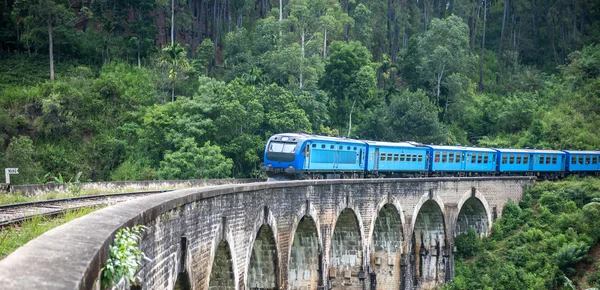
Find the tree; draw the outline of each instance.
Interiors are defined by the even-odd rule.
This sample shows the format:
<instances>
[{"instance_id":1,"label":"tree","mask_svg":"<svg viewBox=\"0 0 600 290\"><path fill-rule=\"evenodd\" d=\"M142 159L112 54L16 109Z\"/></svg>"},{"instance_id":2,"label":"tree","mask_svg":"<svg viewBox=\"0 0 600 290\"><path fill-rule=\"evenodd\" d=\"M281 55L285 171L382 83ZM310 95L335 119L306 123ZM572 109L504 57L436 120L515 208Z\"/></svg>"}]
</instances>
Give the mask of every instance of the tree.
<instances>
[{"instance_id":1,"label":"tree","mask_svg":"<svg viewBox=\"0 0 600 290\"><path fill-rule=\"evenodd\" d=\"M419 40L419 48L422 53L420 64L418 67L420 74L428 80L433 81L435 88L436 104L440 105L441 86L446 76L456 72L464 72L468 67L470 60L468 49L469 48L468 27L460 17L453 15L445 19L432 19L430 28Z\"/></svg>"},{"instance_id":2,"label":"tree","mask_svg":"<svg viewBox=\"0 0 600 290\"><path fill-rule=\"evenodd\" d=\"M63 25L72 24L75 18L69 6L70 1L62 0L16 0L14 6L14 13L17 15L26 15L25 20L27 24L41 28L45 26L48 34L49 65L50 67L50 80L55 80L54 61L53 33L56 28Z\"/></svg>"},{"instance_id":3,"label":"tree","mask_svg":"<svg viewBox=\"0 0 600 290\"><path fill-rule=\"evenodd\" d=\"M328 57L324 75L320 81L320 87L329 93L329 109L332 120L332 125L340 129L345 128L350 126L350 119L352 114L356 108L362 108L369 100L373 96L373 92L376 88L376 83L375 72L371 65L370 60L371 56L368 50L358 42L342 43L344 42L333 42L330 48L331 52Z\"/></svg>"},{"instance_id":4,"label":"tree","mask_svg":"<svg viewBox=\"0 0 600 290\"><path fill-rule=\"evenodd\" d=\"M175 86L178 76L178 72L186 73L189 70L190 66L186 57L186 50L177 43L173 44L173 45L165 47L162 51L163 52L160 58L160 64L166 67L169 71L169 79L171 83L172 93L172 103L175 99Z\"/></svg>"},{"instance_id":5,"label":"tree","mask_svg":"<svg viewBox=\"0 0 600 290\"><path fill-rule=\"evenodd\" d=\"M198 148L193 138L187 138L177 145L177 151L173 152L168 151L165 155L164 160L160 162L160 168L158 172L159 177L163 179L207 179L226 178L231 176L232 160L222 155L220 147L216 145L211 145L210 141L206 142L203 147Z\"/></svg>"},{"instance_id":6,"label":"tree","mask_svg":"<svg viewBox=\"0 0 600 290\"><path fill-rule=\"evenodd\" d=\"M27 136L21 136L17 137L13 137L10 142L3 157L0 152L0 166L3 168L19 168L19 175L11 175L11 184L20 184L31 183L35 181L35 178L42 174L42 169L40 165L36 160L36 148L33 144L32 140Z\"/></svg>"},{"instance_id":7,"label":"tree","mask_svg":"<svg viewBox=\"0 0 600 290\"><path fill-rule=\"evenodd\" d=\"M205 76L207 75L212 62L214 59L214 43L208 38L203 40L201 44L197 47L196 52L196 59L192 63L192 65L202 72Z\"/></svg>"}]
</instances>

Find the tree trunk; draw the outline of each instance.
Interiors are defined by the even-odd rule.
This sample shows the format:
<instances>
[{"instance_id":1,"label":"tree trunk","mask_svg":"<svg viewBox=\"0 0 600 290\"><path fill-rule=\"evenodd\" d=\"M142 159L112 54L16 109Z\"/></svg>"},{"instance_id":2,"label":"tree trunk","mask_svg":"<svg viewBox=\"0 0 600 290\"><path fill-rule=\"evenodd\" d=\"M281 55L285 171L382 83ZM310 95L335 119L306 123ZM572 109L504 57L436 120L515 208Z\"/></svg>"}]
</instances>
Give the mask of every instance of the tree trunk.
<instances>
[{"instance_id":1,"label":"tree trunk","mask_svg":"<svg viewBox=\"0 0 600 290\"><path fill-rule=\"evenodd\" d=\"M484 14L483 29L482 44L480 65L479 82L479 92L483 91L484 87L483 82L483 70L484 62L485 42L486 29L487 13L487 0L484 0Z\"/></svg>"},{"instance_id":2,"label":"tree trunk","mask_svg":"<svg viewBox=\"0 0 600 290\"><path fill-rule=\"evenodd\" d=\"M392 4L392 0L388 0L387 3L388 12L387 23L387 38L389 46L388 49L388 50L391 55L392 47L392 40L391 42L392 36L392 13L393 9Z\"/></svg>"},{"instance_id":3,"label":"tree trunk","mask_svg":"<svg viewBox=\"0 0 600 290\"><path fill-rule=\"evenodd\" d=\"M53 44L53 33L52 18L51 11L52 10L48 9L47 21L49 38L49 48L50 76L50 80L55 80L54 65Z\"/></svg>"},{"instance_id":4,"label":"tree trunk","mask_svg":"<svg viewBox=\"0 0 600 290\"><path fill-rule=\"evenodd\" d=\"M141 42L142 40L138 33L138 37L137 52L137 56L138 68L141 68Z\"/></svg>"},{"instance_id":5,"label":"tree trunk","mask_svg":"<svg viewBox=\"0 0 600 290\"><path fill-rule=\"evenodd\" d=\"M440 94L441 80L442 80L445 68L445 66L442 66L440 73L437 76L437 92L436 105L440 106L439 105Z\"/></svg>"},{"instance_id":6,"label":"tree trunk","mask_svg":"<svg viewBox=\"0 0 600 290\"><path fill-rule=\"evenodd\" d=\"M347 43L348 42L349 36L349 23L345 22L344 25L344 39ZM349 14L349 0L344 0L344 10L346 14Z\"/></svg>"},{"instance_id":7,"label":"tree trunk","mask_svg":"<svg viewBox=\"0 0 600 290\"><path fill-rule=\"evenodd\" d=\"M305 34L304 27L302 27L301 36L301 61L300 65L299 82L299 88L302 89L303 87L303 65L305 54Z\"/></svg>"},{"instance_id":8,"label":"tree trunk","mask_svg":"<svg viewBox=\"0 0 600 290\"><path fill-rule=\"evenodd\" d=\"M174 102L175 86L175 80L173 80L172 87L172 102Z\"/></svg>"},{"instance_id":9,"label":"tree trunk","mask_svg":"<svg viewBox=\"0 0 600 290\"><path fill-rule=\"evenodd\" d=\"M327 44L326 46L327 40L327 25L325 25L324 29L324 33L323 50L323 57L324 59L327 55ZM304 46L303 44L303 48L304 50ZM304 56L304 51L303 54Z\"/></svg>"},{"instance_id":10,"label":"tree trunk","mask_svg":"<svg viewBox=\"0 0 600 290\"><path fill-rule=\"evenodd\" d=\"M353 103L349 116L349 124L347 138L350 138L351 131L352 125L352 116L356 101L356 97L353 101Z\"/></svg>"},{"instance_id":11,"label":"tree trunk","mask_svg":"<svg viewBox=\"0 0 600 290\"><path fill-rule=\"evenodd\" d=\"M549 1L547 1L546 12L546 25L547 33L552 45L555 67L558 66L557 54L554 40L552 31L551 30L551 26L549 5Z\"/></svg>"},{"instance_id":12,"label":"tree trunk","mask_svg":"<svg viewBox=\"0 0 600 290\"><path fill-rule=\"evenodd\" d=\"M175 20L174 16L175 10L174 12L175 6L175 0L172 0L171 7L171 46L175 45L174 44L174 39Z\"/></svg>"},{"instance_id":13,"label":"tree trunk","mask_svg":"<svg viewBox=\"0 0 600 290\"><path fill-rule=\"evenodd\" d=\"M499 47L497 62L497 66L496 83L500 82L499 81L499 77L501 73L500 68L500 64L501 60L504 37L505 26L507 11L509 3L509 0L504 0L504 9L502 23L501 29L501 33Z\"/></svg>"},{"instance_id":14,"label":"tree trunk","mask_svg":"<svg viewBox=\"0 0 600 290\"><path fill-rule=\"evenodd\" d=\"M477 0L478 5L477 8L477 12L476 16L474 20L473 26L471 46L471 51L473 51L474 50L475 40L477 33L478 26L477 25L480 15L481 5L481 1Z\"/></svg>"}]
</instances>

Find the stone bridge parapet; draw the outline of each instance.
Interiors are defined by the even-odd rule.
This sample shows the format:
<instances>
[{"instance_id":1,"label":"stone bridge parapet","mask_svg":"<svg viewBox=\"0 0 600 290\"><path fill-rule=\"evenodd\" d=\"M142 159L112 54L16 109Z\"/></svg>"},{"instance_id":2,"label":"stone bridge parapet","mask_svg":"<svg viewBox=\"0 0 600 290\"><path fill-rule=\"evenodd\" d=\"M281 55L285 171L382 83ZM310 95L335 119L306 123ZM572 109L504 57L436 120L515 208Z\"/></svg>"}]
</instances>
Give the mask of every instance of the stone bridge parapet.
<instances>
[{"instance_id":1,"label":"stone bridge parapet","mask_svg":"<svg viewBox=\"0 0 600 290\"><path fill-rule=\"evenodd\" d=\"M99 210L48 232L24 246L0 262L0 285L5 289L98 289L100 270L104 265L115 233L122 227L140 224L147 226L140 248L150 260L145 260L138 274L142 289L174 289L175 285L187 279L192 289L228 290L259 289L293 289L306 290L329 289L430 289L453 278L454 236L474 227L482 236L489 234L493 220L499 217L507 200L520 200L525 187L536 181L532 177L477 177L461 178L377 179L276 182L218 186L180 190L141 198ZM122 282L117 288L127 289Z\"/></svg>"}]
</instances>

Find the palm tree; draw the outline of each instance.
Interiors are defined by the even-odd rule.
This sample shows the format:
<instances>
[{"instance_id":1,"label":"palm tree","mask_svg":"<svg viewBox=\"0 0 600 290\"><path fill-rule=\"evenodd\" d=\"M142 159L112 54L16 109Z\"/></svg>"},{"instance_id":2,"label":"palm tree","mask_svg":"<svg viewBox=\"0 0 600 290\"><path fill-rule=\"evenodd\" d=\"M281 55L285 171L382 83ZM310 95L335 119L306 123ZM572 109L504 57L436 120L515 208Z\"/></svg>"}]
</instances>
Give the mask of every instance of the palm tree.
<instances>
[{"instance_id":1,"label":"palm tree","mask_svg":"<svg viewBox=\"0 0 600 290\"><path fill-rule=\"evenodd\" d=\"M186 72L191 68L186 57L186 50L176 42L173 45L163 48L162 52L163 52L160 58L160 64L168 68L169 70L169 79L171 83L172 91L172 102L174 101L175 87L177 76L178 71Z\"/></svg>"}]
</instances>

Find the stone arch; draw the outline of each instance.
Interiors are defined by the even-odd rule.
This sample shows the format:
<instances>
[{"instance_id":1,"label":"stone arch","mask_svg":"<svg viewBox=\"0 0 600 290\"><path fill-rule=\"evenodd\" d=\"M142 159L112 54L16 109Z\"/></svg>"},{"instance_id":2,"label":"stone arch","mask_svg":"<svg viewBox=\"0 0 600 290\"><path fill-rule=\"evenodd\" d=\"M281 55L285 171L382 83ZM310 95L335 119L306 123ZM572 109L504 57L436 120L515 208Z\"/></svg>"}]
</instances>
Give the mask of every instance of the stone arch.
<instances>
[{"instance_id":1,"label":"stone arch","mask_svg":"<svg viewBox=\"0 0 600 290\"><path fill-rule=\"evenodd\" d=\"M319 272L323 270L321 268L322 254L318 232L315 221L311 216L307 215L301 219L296 228L292 239L292 243L290 247L290 253L288 271L288 277L289 289L297 289L316 290L319 283Z\"/></svg>"},{"instance_id":2,"label":"stone arch","mask_svg":"<svg viewBox=\"0 0 600 290\"><path fill-rule=\"evenodd\" d=\"M464 193L458 204L458 208L459 212L456 218L454 236L456 236L467 231L471 226L479 233L480 237L486 236L491 233L492 221L492 216L489 204L485 196L478 191L475 190Z\"/></svg>"},{"instance_id":3,"label":"stone arch","mask_svg":"<svg viewBox=\"0 0 600 290\"><path fill-rule=\"evenodd\" d=\"M387 203L380 208L377 216L374 221L370 246L370 267L372 272L370 276L370 280L371 285L376 285L376 289L399 289L401 277L400 266L401 256L403 249L403 222L401 216L393 204Z\"/></svg>"},{"instance_id":4,"label":"stone arch","mask_svg":"<svg viewBox=\"0 0 600 290\"><path fill-rule=\"evenodd\" d=\"M413 214L411 242L412 240L411 255L411 260L413 263L413 285L426 289L432 288L436 285L445 281L446 271L446 266L449 258L447 254L447 232L445 219L444 206L439 197L432 197L424 199L423 197L415 209L415 216Z\"/></svg>"},{"instance_id":5,"label":"stone arch","mask_svg":"<svg viewBox=\"0 0 600 290\"><path fill-rule=\"evenodd\" d=\"M265 290L268 289L279 289L279 284L278 253L273 230L268 224L264 224L260 228L252 245L251 255L248 266L247 277L247 288L252 289L256 288Z\"/></svg>"},{"instance_id":6,"label":"stone arch","mask_svg":"<svg viewBox=\"0 0 600 290\"><path fill-rule=\"evenodd\" d=\"M232 253L228 243L226 240L220 240L218 246L216 247L213 260L207 289L212 290L233 290L237 289L236 276L234 270L235 269L232 257Z\"/></svg>"},{"instance_id":7,"label":"stone arch","mask_svg":"<svg viewBox=\"0 0 600 290\"><path fill-rule=\"evenodd\" d=\"M362 267L364 262L361 229L359 218L353 209L345 208L339 215L336 221L332 236L330 252L330 266L329 277L331 281L333 289L362 289L362 281L365 278L359 276L364 274Z\"/></svg>"}]
</instances>

